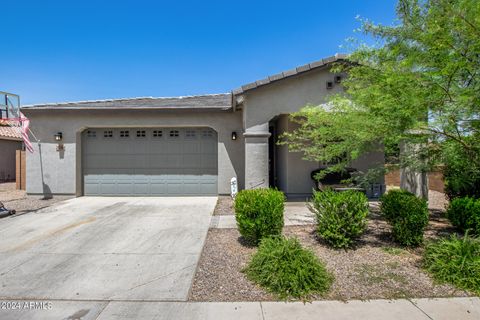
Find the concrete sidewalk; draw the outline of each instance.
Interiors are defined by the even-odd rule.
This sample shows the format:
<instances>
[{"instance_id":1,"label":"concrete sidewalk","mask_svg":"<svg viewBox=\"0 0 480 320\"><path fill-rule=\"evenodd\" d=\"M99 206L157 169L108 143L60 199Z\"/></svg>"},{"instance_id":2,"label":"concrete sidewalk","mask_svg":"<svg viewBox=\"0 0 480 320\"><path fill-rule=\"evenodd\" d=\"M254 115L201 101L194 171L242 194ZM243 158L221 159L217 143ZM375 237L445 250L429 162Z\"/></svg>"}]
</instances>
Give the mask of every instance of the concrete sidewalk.
<instances>
[{"instance_id":1,"label":"concrete sidewalk","mask_svg":"<svg viewBox=\"0 0 480 320\"><path fill-rule=\"evenodd\" d=\"M285 202L284 218L284 222L285 226L306 225L315 224L315 217L313 213L308 209L306 202ZM210 228L237 228L236 224L235 215L218 215L212 217Z\"/></svg>"},{"instance_id":2,"label":"concrete sidewalk","mask_svg":"<svg viewBox=\"0 0 480 320\"><path fill-rule=\"evenodd\" d=\"M415 320L457 320L480 319L480 298L454 298L432 299L351 301L345 303L338 301L318 301L304 304L300 302L287 303L281 302L156 302L116 301L48 301L51 310L29 310L23 309L7 310L0 309L0 319L69 319L96 320L165 319L236 319L261 320L304 319L341 320L345 319L392 320L402 319Z\"/></svg>"}]
</instances>

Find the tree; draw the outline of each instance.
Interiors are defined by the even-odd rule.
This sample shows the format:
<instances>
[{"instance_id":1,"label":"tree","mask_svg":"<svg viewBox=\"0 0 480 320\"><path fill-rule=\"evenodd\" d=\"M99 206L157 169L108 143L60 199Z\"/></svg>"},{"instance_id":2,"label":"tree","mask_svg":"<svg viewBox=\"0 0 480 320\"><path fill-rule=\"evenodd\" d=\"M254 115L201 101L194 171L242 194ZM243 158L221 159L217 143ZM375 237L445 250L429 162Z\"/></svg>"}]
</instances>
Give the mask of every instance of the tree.
<instances>
[{"instance_id":1,"label":"tree","mask_svg":"<svg viewBox=\"0 0 480 320\"><path fill-rule=\"evenodd\" d=\"M403 166L419 166L424 170L439 162L447 162L453 146L462 152L463 160L480 173L480 123L480 0L400 0L397 5L397 22L391 26L379 25L367 20L361 20L361 30L376 40L376 45L370 46L363 44L357 45L345 63L337 63L332 71L349 75L343 82L345 93L334 95L324 106L307 106L300 111L291 115L292 120L299 123L299 128L291 133L286 133L280 143L287 144L290 150L303 152L306 159L334 164L330 170L340 170L362 154L379 148L379 140L384 143L387 155L395 155L401 141L424 143L424 148L405 153L397 162Z\"/></svg>"}]
</instances>

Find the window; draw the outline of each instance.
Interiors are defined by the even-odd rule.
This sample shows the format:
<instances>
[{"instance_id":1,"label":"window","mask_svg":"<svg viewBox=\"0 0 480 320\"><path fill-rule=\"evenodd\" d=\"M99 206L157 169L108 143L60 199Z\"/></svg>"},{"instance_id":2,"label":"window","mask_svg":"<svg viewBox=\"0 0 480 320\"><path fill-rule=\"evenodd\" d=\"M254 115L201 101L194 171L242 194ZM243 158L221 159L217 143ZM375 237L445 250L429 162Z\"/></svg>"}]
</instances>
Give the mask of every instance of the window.
<instances>
[{"instance_id":1,"label":"window","mask_svg":"<svg viewBox=\"0 0 480 320\"><path fill-rule=\"evenodd\" d=\"M123 138L129 137L129 130L121 130L120 133L120 137Z\"/></svg>"},{"instance_id":2,"label":"window","mask_svg":"<svg viewBox=\"0 0 480 320\"><path fill-rule=\"evenodd\" d=\"M111 130L105 130L104 133L104 138L112 138L113 136L113 131Z\"/></svg>"},{"instance_id":3,"label":"window","mask_svg":"<svg viewBox=\"0 0 480 320\"><path fill-rule=\"evenodd\" d=\"M332 89L333 87L333 82L331 81L327 81L326 84L326 89Z\"/></svg>"},{"instance_id":4,"label":"window","mask_svg":"<svg viewBox=\"0 0 480 320\"><path fill-rule=\"evenodd\" d=\"M95 138L96 136L96 131L90 130L88 130L87 133L87 137L90 138Z\"/></svg>"},{"instance_id":5,"label":"window","mask_svg":"<svg viewBox=\"0 0 480 320\"><path fill-rule=\"evenodd\" d=\"M189 138L193 138L196 137L196 131L194 130L186 130L186 132L185 136Z\"/></svg>"},{"instance_id":6,"label":"window","mask_svg":"<svg viewBox=\"0 0 480 320\"><path fill-rule=\"evenodd\" d=\"M154 130L152 135L154 136L152 137L162 137L163 135L163 131L159 130Z\"/></svg>"},{"instance_id":7,"label":"window","mask_svg":"<svg viewBox=\"0 0 480 320\"><path fill-rule=\"evenodd\" d=\"M202 137L206 138L208 137L212 137L213 135L213 134L212 130L205 129L207 130L203 130L202 133Z\"/></svg>"},{"instance_id":8,"label":"window","mask_svg":"<svg viewBox=\"0 0 480 320\"><path fill-rule=\"evenodd\" d=\"M179 131L177 130L171 130L169 134L170 137L179 137Z\"/></svg>"},{"instance_id":9,"label":"window","mask_svg":"<svg viewBox=\"0 0 480 320\"><path fill-rule=\"evenodd\" d=\"M136 137L146 137L146 131L144 130L137 130L136 133Z\"/></svg>"}]
</instances>

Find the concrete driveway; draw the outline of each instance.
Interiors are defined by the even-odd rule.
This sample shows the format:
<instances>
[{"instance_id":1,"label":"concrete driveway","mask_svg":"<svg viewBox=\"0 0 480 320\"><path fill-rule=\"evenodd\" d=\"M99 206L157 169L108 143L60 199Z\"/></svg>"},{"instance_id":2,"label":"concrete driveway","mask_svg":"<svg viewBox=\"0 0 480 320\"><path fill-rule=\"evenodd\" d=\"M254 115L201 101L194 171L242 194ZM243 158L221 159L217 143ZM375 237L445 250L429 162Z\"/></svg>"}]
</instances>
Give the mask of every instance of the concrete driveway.
<instances>
[{"instance_id":1,"label":"concrete driveway","mask_svg":"<svg viewBox=\"0 0 480 320\"><path fill-rule=\"evenodd\" d=\"M217 197L114 198L82 197L61 202L40 212L0 219L0 300L27 299L160 301L186 301L206 236Z\"/></svg>"}]
</instances>

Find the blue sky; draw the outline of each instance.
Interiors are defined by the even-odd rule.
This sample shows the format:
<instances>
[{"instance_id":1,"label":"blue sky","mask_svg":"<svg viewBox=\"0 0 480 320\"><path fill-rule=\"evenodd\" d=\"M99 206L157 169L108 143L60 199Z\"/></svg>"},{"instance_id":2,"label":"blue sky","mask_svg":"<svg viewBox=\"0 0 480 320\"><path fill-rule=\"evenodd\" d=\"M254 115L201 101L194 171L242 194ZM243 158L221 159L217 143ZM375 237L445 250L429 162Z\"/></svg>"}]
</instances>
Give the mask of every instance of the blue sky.
<instances>
[{"instance_id":1,"label":"blue sky","mask_svg":"<svg viewBox=\"0 0 480 320\"><path fill-rule=\"evenodd\" d=\"M391 24L395 18L395 0L275 1L138 1L24 1L2 1L0 25L1 35L7 37L0 45L0 90L21 94L22 104L145 96L173 96L228 92L244 84L345 50L340 47L359 25L355 18L358 15L383 24Z\"/></svg>"}]
</instances>

